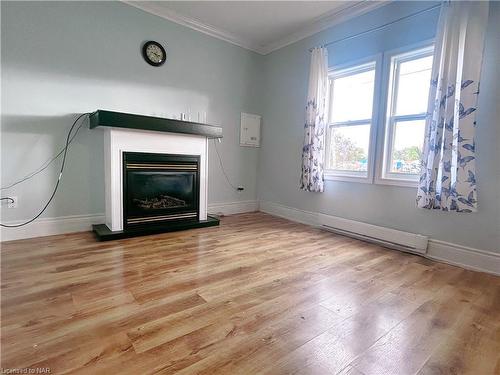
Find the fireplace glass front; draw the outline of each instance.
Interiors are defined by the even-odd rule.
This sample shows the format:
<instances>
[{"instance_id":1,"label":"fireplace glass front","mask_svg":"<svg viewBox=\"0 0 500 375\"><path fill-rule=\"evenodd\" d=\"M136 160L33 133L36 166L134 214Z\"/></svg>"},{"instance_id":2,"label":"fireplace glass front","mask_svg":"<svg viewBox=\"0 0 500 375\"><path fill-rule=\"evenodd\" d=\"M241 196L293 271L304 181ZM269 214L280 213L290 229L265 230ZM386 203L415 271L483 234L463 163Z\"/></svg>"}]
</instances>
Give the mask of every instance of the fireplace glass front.
<instances>
[{"instance_id":1,"label":"fireplace glass front","mask_svg":"<svg viewBox=\"0 0 500 375\"><path fill-rule=\"evenodd\" d=\"M165 224L173 221L188 220L197 220L199 212L199 156L193 156L162 154L134 153L125 152L124 157L124 224L126 228L131 226L144 225Z\"/></svg>"}]
</instances>

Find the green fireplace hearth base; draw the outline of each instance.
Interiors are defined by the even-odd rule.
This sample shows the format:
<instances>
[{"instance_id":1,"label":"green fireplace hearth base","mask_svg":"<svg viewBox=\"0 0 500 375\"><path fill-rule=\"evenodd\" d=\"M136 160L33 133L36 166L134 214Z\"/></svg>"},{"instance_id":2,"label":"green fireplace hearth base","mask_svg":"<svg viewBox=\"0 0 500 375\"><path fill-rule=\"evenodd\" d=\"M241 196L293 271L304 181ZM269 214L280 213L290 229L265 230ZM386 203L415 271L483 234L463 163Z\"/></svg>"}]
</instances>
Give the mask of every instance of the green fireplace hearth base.
<instances>
[{"instance_id":1,"label":"green fireplace hearth base","mask_svg":"<svg viewBox=\"0 0 500 375\"><path fill-rule=\"evenodd\" d=\"M140 228L123 230L124 231L111 231L106 224L98 224L92 226L93 231L99 241L106 241L155 234L192 229L215 226L219 226L220 220L215 216L208 216L207 220L178 222L159 225L141 226Z\"/></svg>"}]
</instances>

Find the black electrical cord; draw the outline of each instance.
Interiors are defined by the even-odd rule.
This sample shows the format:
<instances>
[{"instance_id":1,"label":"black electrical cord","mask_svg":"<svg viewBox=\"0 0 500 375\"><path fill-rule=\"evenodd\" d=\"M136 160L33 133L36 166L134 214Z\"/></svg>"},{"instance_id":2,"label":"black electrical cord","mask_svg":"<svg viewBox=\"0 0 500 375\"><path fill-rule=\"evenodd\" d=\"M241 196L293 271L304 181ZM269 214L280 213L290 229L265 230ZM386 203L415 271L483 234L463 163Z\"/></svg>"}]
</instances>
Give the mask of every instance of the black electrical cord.
<instances>
[{"instance_id":1,"label":"black electrical cord","mask_svg":"<svg viewBox=\"0 0 500 375\"><path fill-rule=\"evenodd\" d=\"M59 176L54 187L52 194L47 202L38 214L31 219L25 222L18 224L9 225L0 223L0 227L12 228L24 226L32 222L42 215L45 211L52 201L58 189L60 182L62 178L66 160L68 148L73 130L76 125L81 118L87 115L90 115L90 113L84 113L77 117L77 118L73 123L68 133L65 144L62 162L61 164Z\"/></svg>"},{"instance_id":2,"label":"black electrical cord","mask_svg":"<svg viewBox=\"0 0 500 375\"><path fill-rule=\"evenodd\" d=\"M9 197L3 197L5 198L0 198L0 200L10 200L12 204L13 203L16 201L13 199L14 198Z\"/></svg>"},{"instance_id":3,"label":"black electrical cord","mask_svg":"<svg viewBox=\"0 0 500 375\"><path fill-rule=\"evenodd\" d=\"M43 163L41 167L15 182L3 187L0 187L0 190L6 190L11 188L25 181L30 179L36 175L44 171L45 170L64 153L65 149L70 145L78 133L82 126L83 126L84 122L82 122L78 127L71 138L67 146L63 147L55 156Z\"/></svg>"},{"instance_id":4,"label":"black electrical cord","mask_svg":"<svg viewBox=\"0 0 500 375\"><path fill-rule=\"evenodd\" d=\"M214 137L214 145L216 153L218 157L219 162L223 175L224 175L227 182L234 190L238 191L242 190L242 189L232 184L230 180L225 171L223 164L222 159L219 153L217 146L217 141Z\"/></svg>"}]
</instances>

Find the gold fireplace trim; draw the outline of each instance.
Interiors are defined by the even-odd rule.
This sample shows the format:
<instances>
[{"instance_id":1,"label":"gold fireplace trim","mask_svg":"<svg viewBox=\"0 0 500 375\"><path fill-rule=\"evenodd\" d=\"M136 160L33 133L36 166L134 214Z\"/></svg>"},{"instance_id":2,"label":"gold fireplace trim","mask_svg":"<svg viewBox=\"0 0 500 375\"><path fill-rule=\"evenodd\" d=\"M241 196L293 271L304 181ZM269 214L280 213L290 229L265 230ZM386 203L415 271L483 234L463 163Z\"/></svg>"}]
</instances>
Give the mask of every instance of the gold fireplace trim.
<instances>
[{"instance_id":1,"label":"gold fireplace trim","mask_svg":"<svg viewBox=\"0 0 500 375\"><path fill-rule=\"evenodd\" d=\"M168 220L181 219L186 218L197 217L197 212L192 212L194 213L190 213L176 214L159 216L151 217L141 217L137 218L127 219L127 224L131 224L145 222L159 221Z\"/></svg>"},{"instance_id":2,"label":"gold fireplace trim","mask_svg":"<svg viewBox=\"0 0 500 375\"><path fill-rule=\"evenodd\" d=\"M182 170L198 170L198 166L197 165L189 164L149 164L127 163L126 166L127 169L159 169Z\"/></svg>"}]
</instances>

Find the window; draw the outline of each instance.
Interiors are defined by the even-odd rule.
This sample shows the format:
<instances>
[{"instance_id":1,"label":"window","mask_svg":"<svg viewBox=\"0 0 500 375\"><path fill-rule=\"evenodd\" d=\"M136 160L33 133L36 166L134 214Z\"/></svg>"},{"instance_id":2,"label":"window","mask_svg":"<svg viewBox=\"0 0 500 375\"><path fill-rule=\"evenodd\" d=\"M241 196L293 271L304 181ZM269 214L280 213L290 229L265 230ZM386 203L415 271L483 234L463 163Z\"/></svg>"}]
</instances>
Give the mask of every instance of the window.
<instances>
[{"instance_id":1,"label":"window","mask_svg":"<svg viewBox=\"0 0 500 375\"><path fill-rule=\"evenodd\" d=\"M381 170L381 182L388 181L398 182L413 186L419 175L425 128L425 120L427 108L433 58L433 46L426 47L399 54L388 56L390 65L387 89L387 112L385 122L385 131Z\"/></svg>"},{"instance_id":2,"label":"window","mask_svg":"<svg viewBox=\"0 0 500 375\"><path fill-rule=\"evenodd\" d=\"M326 156L325 161L327 178L338 176L345 178L366 179L370 176L371 167L370 163L371 139L371 131L373 120L373 101L374 101L376 61L366 63L345 69L335 70L330 73L329 117L326 142Z\"/></svg>"},{"instance_id":3,"label":"window","mask_svg":"<svg viewBox=\"0 0 500 375\"><path fill-rule=\"evenodd\" d=\"M326 138L325 177L327 179L408 186L415 186L419 176L425 128L425 121L428 102L433 59L433 46L430 41L418 45L383 54L383 59L375 58L343 68L333 68L329 74L329 112ZM383 106L384 110L379 110L378 106Z\"/></svg>"}]
</instances>

